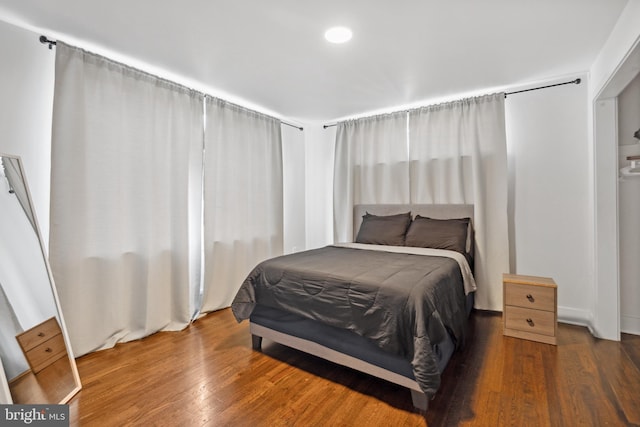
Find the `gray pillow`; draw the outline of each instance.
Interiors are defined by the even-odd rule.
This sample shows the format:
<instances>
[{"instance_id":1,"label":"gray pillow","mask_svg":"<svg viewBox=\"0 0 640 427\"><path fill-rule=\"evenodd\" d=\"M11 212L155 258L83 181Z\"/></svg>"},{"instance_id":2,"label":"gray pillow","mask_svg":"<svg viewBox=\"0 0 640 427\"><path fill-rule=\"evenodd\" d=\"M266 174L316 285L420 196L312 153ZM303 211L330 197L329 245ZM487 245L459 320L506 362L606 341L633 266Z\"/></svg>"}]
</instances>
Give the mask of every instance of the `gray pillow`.
<instances>
[{"instance_id":1,"label":"gray pillow","mask_svg":"<svg viewBox=\"0 0 640 427\"><path fill-rule=\"evenodd\" d=\"M356 238L356 243L361 243L385 245L398 246L404 246L405 242L405 235L411 221L411 212L385 216L378 216L367 213L363 216L363 220Z\"/></svg>"},{"instance_id":2,"label":"gray pillow","mask_svg":"<svg viewBox=\"0 0 640 427\"><path fill-rule=\"evenodd\" d=\"M424 217L417 215L411 224L406 234L406 246L420 247L451 250L466 254L467 235L469 227L470 218L446 219L435 219Z\"/></svg>"}]
</instances>

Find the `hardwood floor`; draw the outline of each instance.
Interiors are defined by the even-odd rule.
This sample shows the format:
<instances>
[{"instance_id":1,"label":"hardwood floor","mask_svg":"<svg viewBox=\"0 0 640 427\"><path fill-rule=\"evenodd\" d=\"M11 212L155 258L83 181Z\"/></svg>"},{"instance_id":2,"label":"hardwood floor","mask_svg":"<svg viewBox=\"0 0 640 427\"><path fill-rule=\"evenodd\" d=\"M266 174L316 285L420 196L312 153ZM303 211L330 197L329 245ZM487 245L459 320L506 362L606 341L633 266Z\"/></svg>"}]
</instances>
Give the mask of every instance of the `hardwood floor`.
<instances>
[{"instance_id":1,"label":"hardwood floor","mask_svg":"<svg viewBox=\"0 0 640 427\"><path fill-rule=\"evenodd\" d=\"M263 352L252 351L247 321L237 325L229 309L207 315L182 332L165 332L79 358L77 362L84 389L70 401L71 425L94 426L374 426L601 426L640 425L640 336L625 335L620 343L594 339L585 328L560 324L558 334L558 347L502 336L501 315L474 311L470 321L470 337L465 349L455 354L443 375L442 385L425 415L413 409L408 390L273 343L263 342Z\"/></svg>"}]
</instances>

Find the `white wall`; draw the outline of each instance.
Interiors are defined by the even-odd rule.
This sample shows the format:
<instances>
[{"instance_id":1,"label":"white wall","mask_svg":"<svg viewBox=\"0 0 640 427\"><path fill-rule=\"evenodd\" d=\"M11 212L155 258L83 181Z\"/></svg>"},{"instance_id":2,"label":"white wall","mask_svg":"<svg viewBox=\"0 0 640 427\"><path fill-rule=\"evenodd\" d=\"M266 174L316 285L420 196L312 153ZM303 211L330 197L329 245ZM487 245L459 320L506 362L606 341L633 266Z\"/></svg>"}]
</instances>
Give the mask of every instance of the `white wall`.
<instances>
[{"instance_id":1,"label":"white wall","mask_svg":"<svg viewBox=\"0 0 640 427\"><path fill-rule=\"evenodd\" d=\"M0 128L2 132L0 139L0 153L18 155L22 157L41 232L45 242L45 248L48 247L49 223L50 153L55 51L51 51L38 41L39 35L0 21L0 40L4 41L0 46L0 56L2 60L0 67Z\"/></svg>"},{"instance_id":2,"label":"white wall","mask_svg":"<svg viewBox=\"0 0 640 427\"><path fill-rule=\"evenodd\" d=\"M589 318L593 295L593 272L590 261L591 227L589 219L590 199L588 124L588 89L584 75L575 75L584 79L580 85L571 85L511 95L505 100L509 166L509 201L511 269L513 273L551 277L558 285L559 320L586 324Z\"/></svg>"},{"instance_id":3,"label":"white wall","mask_svg":"<svg viewBox=\"0 0 640 427\"><path fill-rule=\"evenodd\" d=\"M308 249L320 247L333 243L333 171L335 136L335 126L324 130L321 123L313 123L305 125L306 169L306 243Z\"/></svg>"},{"instance_id":4,"label":"white wall","mask_svg":"<svg viewBox=\"0 0 640 427\"><path fill-rule=\"evenodd\" d=\"M283 189L284 241L284 253L291 253L304 250L306 246L305 187L305 132L289 126L282 125L283 174Z\"/></svg>"}]
</instances>

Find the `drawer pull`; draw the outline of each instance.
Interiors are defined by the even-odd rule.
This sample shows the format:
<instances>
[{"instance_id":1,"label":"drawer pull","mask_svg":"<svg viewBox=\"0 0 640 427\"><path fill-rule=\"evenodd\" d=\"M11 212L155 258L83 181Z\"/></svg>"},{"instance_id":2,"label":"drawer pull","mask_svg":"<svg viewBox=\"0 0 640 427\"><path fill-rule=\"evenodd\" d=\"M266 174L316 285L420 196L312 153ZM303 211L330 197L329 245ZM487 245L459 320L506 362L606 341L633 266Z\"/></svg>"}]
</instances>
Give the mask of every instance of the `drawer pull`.
<instances>
[{"instance_id":1,"label":"drawer pull","mask_svg":"<svg viewBox=\"0 0 640 427\"><path fill-rule=\"evenodd\" d=\"M47 347L45 350L45 352L50 353L53 351L51 348Z\"/></svg>"},{"instance_id":2,"label":"drawer pull","mask_svg":"<svg viewBox=\"0 0 640 427\"><path fill-rule=\"evenodd\" d=\"M44 337L45 336L44 332L39 332L38 335L40 337Z\"/></svg>"},{"instance_id":3,"label":"drawer pull","mask_svg":"<svg viewBox=\"0 0 640 427\"><path fill-rule=\"evenodd\" d=\"M529 325L529 326L533 327L535 326L534 322L531 318L527 318L526 321Z\"/></svg>"},{"instance_id":4,"label":"drawer pull","mask_svg":"<svg viewBox=\"0 0 640 427\"><path fill-rule=\"evenodd\" d=\"M535 299L531 294L527 294L526 297L529 301L533 303L535 300Z\"/></svg>"}]
</instances>

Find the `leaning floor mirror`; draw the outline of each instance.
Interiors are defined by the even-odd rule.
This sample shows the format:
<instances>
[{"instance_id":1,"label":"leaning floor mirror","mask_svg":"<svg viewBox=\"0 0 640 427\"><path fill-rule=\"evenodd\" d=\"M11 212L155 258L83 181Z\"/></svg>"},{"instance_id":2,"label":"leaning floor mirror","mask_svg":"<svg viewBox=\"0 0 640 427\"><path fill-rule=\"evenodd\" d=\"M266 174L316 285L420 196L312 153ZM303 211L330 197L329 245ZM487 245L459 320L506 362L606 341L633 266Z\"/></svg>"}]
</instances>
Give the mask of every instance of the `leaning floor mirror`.
<instances>
[{"instance_id":1,"label":"leaning floor mirror","mask_svg":"<svg viewBox=\"0 0 640 427\"><path fill-rule=\"evenodd\" d=\"M81 385L50 268L46 256L21 159L16 156L0 154L0 367L2 371L0 378L0 403L33 404L45 404L64 403L80 390Z\"/></svg>"}]
</instances>

